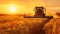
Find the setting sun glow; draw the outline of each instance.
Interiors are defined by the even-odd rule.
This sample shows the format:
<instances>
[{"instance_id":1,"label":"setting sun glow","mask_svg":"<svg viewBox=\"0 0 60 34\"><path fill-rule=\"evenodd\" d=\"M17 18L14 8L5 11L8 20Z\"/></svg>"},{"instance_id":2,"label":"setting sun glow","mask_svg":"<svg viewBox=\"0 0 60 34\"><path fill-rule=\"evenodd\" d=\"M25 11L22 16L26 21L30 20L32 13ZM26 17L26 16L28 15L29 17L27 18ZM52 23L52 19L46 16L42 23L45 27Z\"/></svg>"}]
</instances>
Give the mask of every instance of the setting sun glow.
<instances>
[{"instance_id":1,"label":"setting sun glow","mask_svg":"<svg viewBox=\"0 0 60 34\"><path fill-rule=\"evenodd\" d=\"M14 6L10 6L9 9L10 12L16 12L16 7Z\"/></svg>"}]
</instances>

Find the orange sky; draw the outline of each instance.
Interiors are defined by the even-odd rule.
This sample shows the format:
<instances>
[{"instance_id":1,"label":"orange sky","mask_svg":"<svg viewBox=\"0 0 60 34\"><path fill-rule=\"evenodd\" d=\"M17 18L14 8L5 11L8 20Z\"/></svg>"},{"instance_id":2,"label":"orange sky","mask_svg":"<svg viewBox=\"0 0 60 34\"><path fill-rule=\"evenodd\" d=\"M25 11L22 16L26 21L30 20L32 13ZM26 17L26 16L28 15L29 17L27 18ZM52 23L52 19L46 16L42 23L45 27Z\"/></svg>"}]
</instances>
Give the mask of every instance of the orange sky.
<instances>
[{"instance_id":1,"label":"orange sky","mask_svg":"<svg viewBox=\"0 0 60 34\"><path fill-rule=\"evenodd\" d=\"M10 5L15 5L17 8L16 14L20 14L29 13L34 14L34 10L33 10L35 6L43 6L47 9L46 13L48 11L50 13L49 11L56 11L54 10L59 11L60 11L60 7L59 9L60 5L59 6L60 2L59 2L60 0L4 0L0 0L0 13L6 14L10 14L8 13L12 14L8 11L10 10L8 10Z\"/></svg>"},{"instance_id":2,"label":"orange sky","mask_svg":"<svg viewBox=\"0 0 60 34\"><path fill-rule=\"evenodd\" d=\"M35 6L43 6L44 5L41 0L36 1L38 0L0 0L0 13L7 13L8 15L9 10L8 12L8 7L11 5L15 5L17 8L16 14L19 14L24 13L22 14L27 13L32 13L33 15L34 11L35 10L33 10Z\"/></svg>"}]
</instances>

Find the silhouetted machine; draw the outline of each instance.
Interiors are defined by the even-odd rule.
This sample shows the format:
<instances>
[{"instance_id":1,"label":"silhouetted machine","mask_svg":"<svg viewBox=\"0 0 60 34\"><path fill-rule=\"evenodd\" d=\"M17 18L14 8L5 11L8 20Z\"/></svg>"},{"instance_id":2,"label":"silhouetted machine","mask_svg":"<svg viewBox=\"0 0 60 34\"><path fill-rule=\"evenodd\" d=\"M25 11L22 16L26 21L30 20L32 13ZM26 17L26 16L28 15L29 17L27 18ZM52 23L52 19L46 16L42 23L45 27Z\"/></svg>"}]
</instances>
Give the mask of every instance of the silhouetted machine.
<instances>
[{"instance_id":1,"label":"silhouetted machine","mask_svg":"<svg viewBox=\"0 0 60 34\"><path fill-rule=\"evenodd\" d=\"M45 10L47 10L43 7L35 7L35 15L33 17L31 16L25 16L23 17L29 18L52 18L52 16L45 16Z\"/></svg>"},{"instance_id":2,"label":"silhouetted machine","mask_svg":"<svg viewBox=\"0 0 60 34\"><path fill-rule=\"evenodd\" d=\"M45 15L44 10L45 12L45 8L43 7L35 7L35 15L33 16L38 17L44 17Z\"/></svg>"}]
</instances>

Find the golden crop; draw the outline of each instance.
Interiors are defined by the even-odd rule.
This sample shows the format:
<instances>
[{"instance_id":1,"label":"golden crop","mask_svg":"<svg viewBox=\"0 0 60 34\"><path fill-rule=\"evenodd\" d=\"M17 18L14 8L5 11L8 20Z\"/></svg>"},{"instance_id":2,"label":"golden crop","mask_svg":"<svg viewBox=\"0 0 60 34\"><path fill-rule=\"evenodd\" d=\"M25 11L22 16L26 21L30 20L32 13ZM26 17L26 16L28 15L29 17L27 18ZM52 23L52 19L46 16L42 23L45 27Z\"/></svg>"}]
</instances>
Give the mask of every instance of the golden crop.
<instances>
[{"instance_id":1,"label":"golden crop","mask_svg":"<svg viewBox=\"0 0 60 34\"><path fill-rule=\"evenodd\" d=\"M42 31L43 33L45 32L46 34L60 34L60 23L59 23L60 22L60 19L52 19L45 24L44 23L46 20L49 20L47 18L22 18L21 16L0 16L0 34L41 34ZM44 25L44 26L43 26ZM43 28L42 27L43 27ZM42 29L42 30L41 30Z\"/></svg>"}]
</instances>

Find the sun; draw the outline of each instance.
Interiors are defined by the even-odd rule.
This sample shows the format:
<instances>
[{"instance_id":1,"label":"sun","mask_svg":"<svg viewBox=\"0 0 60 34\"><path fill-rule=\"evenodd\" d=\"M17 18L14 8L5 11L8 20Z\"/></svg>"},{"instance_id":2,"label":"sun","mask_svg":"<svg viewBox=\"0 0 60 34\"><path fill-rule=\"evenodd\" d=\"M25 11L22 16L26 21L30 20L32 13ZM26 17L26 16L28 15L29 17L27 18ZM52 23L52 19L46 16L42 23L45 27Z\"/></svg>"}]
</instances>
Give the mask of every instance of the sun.
<instances>
[{"instance_id":1,"label":"sun","mask_svg":"<svg viewBox=\"0 0 60 34\"><path fill-rule=\"evenodd\" d=\"M10 6L9 9L10 12L16 12L16 7L14 6Z\"/></svg>"}]
</instances>

